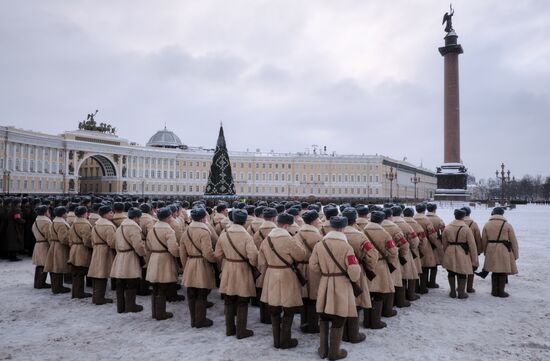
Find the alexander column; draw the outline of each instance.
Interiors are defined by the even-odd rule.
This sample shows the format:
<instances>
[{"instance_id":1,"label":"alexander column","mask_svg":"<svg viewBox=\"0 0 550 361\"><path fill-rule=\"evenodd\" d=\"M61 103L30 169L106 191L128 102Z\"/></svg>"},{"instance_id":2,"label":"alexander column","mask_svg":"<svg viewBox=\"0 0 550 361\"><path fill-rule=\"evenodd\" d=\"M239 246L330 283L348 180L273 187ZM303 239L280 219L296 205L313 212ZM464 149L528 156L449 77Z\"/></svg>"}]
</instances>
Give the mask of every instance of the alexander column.
<instances>
[{"instance_id":1,"label":"alexander column","mask_svg":"<svg viewBox=\"0 0 550 361\"><path fill-rule=\"evenodd\" d=\"M460 117L459 94L459 67L458 56L463 53L463 49L461 45L457 43L458 37L453 28L452 23L452 18L455 12L451 7L449 12L444 15L443 24L447 23L445 29L446 34L445 39L445 46L439 47L439 51L444 59L444 164L437 168L437 189L435 195L435 200L449 200L464 201L468 200L469 196L467 192L467 169L462 163L460 152Z\"/></svg>"}]
</instances>

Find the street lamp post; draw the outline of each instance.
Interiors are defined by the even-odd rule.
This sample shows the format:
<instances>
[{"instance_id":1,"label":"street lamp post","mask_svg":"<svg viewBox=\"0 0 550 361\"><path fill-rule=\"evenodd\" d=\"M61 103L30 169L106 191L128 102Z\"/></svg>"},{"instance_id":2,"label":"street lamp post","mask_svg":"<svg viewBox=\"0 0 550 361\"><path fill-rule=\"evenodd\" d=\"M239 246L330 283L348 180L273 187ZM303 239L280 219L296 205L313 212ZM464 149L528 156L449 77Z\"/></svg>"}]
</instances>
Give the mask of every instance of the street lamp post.
<instances>
[{"instance_id":1,"label":"street lamp post","mask_svg":"<svg viewBox=\"0 0 550 361\"><path fill-rule=\"evenodd\" d=\"M11 171L7 170L4 171L4 176L5 188L8 191L6 192L9 196L10 190L10 181Z\"/></svg>"},{"instance_id":2,"label":"street lamp post","mask_svg":"<svg viewBox=\"0 0 550 361\"><path fill-rule=\"evenodd\" d=\"M394 173L393 171L393 167L390 167L390 171L385 173L385 178L390 181L390 203L393 199L393 182L397 177L397 172Z\"/></svg>"},{"instance_id":3,"label":"street lamp post","mask_svg":"<svg viewBox=\"0 0 550 361\"><path fill-rule=\"evenodd\" d=\"M414 198L416 201L417 197L417 185L420 181L420 177L415 174L415 176L413 177L411 177L411 181L414 185Z\"/></svg>"},{"instance_id":4,"label":"street lamp post","mask_svg":"<svg viewBox=\"0 0 550 361\"><path fill-rule=\"evenodd\" d=\"M501 203L504 204L505 200L505 188L506 184L510 183L510 170L505 171L505 166L503 162L501 165L501 169L500 174L498 170L494 173L496 173L497 181L500 180L501 182Z\"/></svg>"},{"instance_id":5,"label":"street lamp post","mask_svg":"<svg viewBox=\"0 0 550 361\"><path fill-rule=\"evenodd\" d=\"M145 180L143 179L141 183L142 193L142 198L144 198L144 192Z\"/></svg>"}]
</instances>

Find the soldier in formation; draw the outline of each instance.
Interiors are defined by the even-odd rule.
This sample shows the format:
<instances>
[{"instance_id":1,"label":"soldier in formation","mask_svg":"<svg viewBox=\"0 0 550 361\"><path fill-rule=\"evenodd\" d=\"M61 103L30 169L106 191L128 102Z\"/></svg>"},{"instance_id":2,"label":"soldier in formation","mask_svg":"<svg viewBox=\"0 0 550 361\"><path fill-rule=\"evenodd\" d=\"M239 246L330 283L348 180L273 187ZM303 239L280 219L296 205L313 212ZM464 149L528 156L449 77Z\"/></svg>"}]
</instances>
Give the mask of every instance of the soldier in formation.
<instances>
[{"instance_id":1,"label":"soldier in formation","mask_svg":"<svg viewBox=\"0 0 550 361\"><path fill-rule=\"evenodd\" d=\"M166 310L167 298L177 295L175 286L182 272L182 284L186 289L192 328L212 327L213 321L207 318L208 295L216 286L216 266L221 268L219 291L223 295L226 335L241 339L253 336L254 332L247 328L249 300L259 297L261 322L272 324L273 346L283 349L294 348L299 343L292 335L292 322L296 313L300 312L300 329L305 333L320 333L319 355L333 360L346 357L340 342L362 342L365 338L359 327L379 329L387 326L380 317L394 317L397 313L393 306L403 307L420 298L416 295L436 286L437 265L441 264L447 270L451 297L465 299L473 290L472 276L478 265L478 254L485 253L485 263L480 276L492 273L492 296L507 297L505 287L508 275L517 274L518 245L513 228L504 217L504 209L496 208L482 232L469 216L471 211L468 207L455 211L455 219L446 226L435 213L434 205L418 204L416 209L393 205L383 207L345 204L321 206L289 202L277 204L262 201L250 206L237 201L230 212L228 204L219 203L213 211L202 202L195 202L188 212L189 204L144 199L130 200L114 197L101 199L27 200L24 205L34 204L32 231L34 243L35 288L48 288L46 273L50 273L52 293L70 292L64 285L64 275L72 273L72 298L90 297L85 291L84 274L93 278L92 304L105 304L113 301L105 297L108 278L116 283L116 308L118 313L139 312L144 308L136 303L136 294L148 295L152 284L151 309L154 320L165 320L174 316ZM12 215L17 214L21 201L4 199ZM363 323L358 318L363 310Z\"/></svg>"}]
</instances>

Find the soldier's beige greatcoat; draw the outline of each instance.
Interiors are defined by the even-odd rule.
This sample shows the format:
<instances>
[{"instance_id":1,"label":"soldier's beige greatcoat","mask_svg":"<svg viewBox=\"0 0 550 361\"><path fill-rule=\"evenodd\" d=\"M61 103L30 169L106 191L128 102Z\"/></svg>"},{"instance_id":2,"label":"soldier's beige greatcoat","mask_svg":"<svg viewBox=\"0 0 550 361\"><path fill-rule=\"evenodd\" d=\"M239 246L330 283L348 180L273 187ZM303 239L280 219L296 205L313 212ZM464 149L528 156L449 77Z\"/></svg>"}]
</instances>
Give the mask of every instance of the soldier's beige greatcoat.
<instances>
[{"instance_id":1,"label":"soldier's beige greatcoat","mask_svg":"<svg viewBox=\"0 0 550 361\"><path fill-rule=\"evenodd\" d=\"M321 223L321 227L320 231L323 236L324 236L330 232L331 230L332 232L332 228L330 225L330 220L326 220Z\"/></svg>"},{"instance_id":2,"label":"soldier's beige greatcoat","mask_svg":"<svg viewBox=\"0 0 550 361\"><path fill-rule=\"evenodd\" d=\"M77 218L74 212L72 211L68 211L65 220L69 226L70 227L76 219Z\"/></svg>"},{"instance_id":3,"label":"soldier's beige greatcoat","mask_svg":"<svg viewBox=\"0 0 550 361\"><path fill-rule=\"evenodd\" d=\"M356 299L353 293L351 283L348 278L342 275L340 270L328 253L323 244L320 241L314 248L311 256L309 265L312 272L321 276L317 298L316 309L317 313L322 313L344 317L357 317ZM325 242L340 265L347 273L350 279L355 282L359 281L362 273L361 268L355 256L355 253L352 247L347 241L345 234L341 232L331 231L323 238L322 242Z\"/></svg>"},{"instance_id":4,"label":"soldier's beige greatcoat","mask_svg":"<svg viewBox=\"0 0 550 361\"><path fill-rule=\"evenodd\" d=\"M442 241L444 250L443 267L448 271L463 275L469 275L473 274L473 267L478 267L478 255L474 237L472 232L463 220L454 220L448 225L444 229L442 237ZM470 249L467 255L462 246L453 244L456 242L461 244L466 243Z\"/></svg>"},{"instance_id":5,"label":"soldier's beige greatcoat","mask_svg":"<svg viewBox=\"0 0 550 361\"><path fill-rule=\"evenodd\" d=\"M371 247L367 252L365 242L371 243L370 242L367 237L362 231L358 231L354 226L346 226L343 231L348 242L352 247L355 255L358 260L364 261L369 269L374 272L379 255L375 248ZM356 298L356 306L363 308L370 308L372 307L368 283L368 279L365 272L361 266L361 270L359 284L363 290L363 293Z\"/></svg>"},{"instance_id":6,"label":"soldier's beige greatcoat","mask_svg":"<svg viewBox=\"0 0 550 361\"><path fill-rule=\"evenodd\" d=\"M44 268L44 272L61 273L70 273L70 268L67 262L69 255L69 224L61 217L55 217L53 221L50 225L48 235L49 247Z\"/></svg>"},{"instance_id":7,"label":"soldier's beige greatcoat","mask_svg":"<svg viewBox=\"0 0 550 361\"><path fill-rule=\"evenodd\" d=\"M90 213L88 219L92 227L96 225L94 224L102 217L99 214L95 213Z\"/></svg>"},{"instance_id":8,"label":"soldier's beige greatcoat","mask_svg":"<svg viewBox=\"0 0 550 361\"><path fill-rule=\"evenodd\" d=\"M407 257L408 253L410 257L410 249L405 239L403 234L398 226L390 220L386 219L380 224L392 238L394 242L398 249L398 256L404 257L407 259L407 263L405 266L409 264ZM392 264L396 267L396 270L391 273L392 279L395 287L402 287L403 272L404 268L400 263L398 257L398 261Z\"/></svg>"},{"instance_id":9,"label":"soldier's beige greatcoat","mask_svg":"<svg viewBox=\"0 0 550 361\"><path fill-rule=\"evenodd\" d=\"M124 220L127 219L127 215L125 212L121 212L119 213L115 213L113 217L112 222L117 228L121 225Z\"/></svg>"},{"instance_id":10,"label":"soldier's beige greatcoat","mask_svg":"<svg viewBox=\"0 0 550 361\"><path fill-rule=\"evenodd\" d=\"M436 260L438 264L442 264L444 253L442 242L438 236L438 234L440 238L445 227L444 221L436 214L431 212L427 212L426 216L432 224L436 232L437 245L437 249L433 251L435 251L436 256Z\"/></svg>"},{"instance_id":11,"label":"soldier's beige greatcoat","mask_svg":"<svg viewBox=\"0 0 550 361\"><path fill-rule=\"evenodd\" d=\"M271 249L266 236L266 240L261 244L259 252L258 261L259 266L265 268L265 274L261 297L261 301L271 306L294 307L302 306L301 286L294 272L279 259ZM271 240L276 251L288 264L305 260L307 254L302 245L295 241L285 229L279 228L275 228L270 232L268 236Z\"/></svg>"},{"instance_id":12,"label":"soldier's beige greatcoat","mask_svg":"<svg viewBox=\"0 0 550 361\"><path fill-rule=\"evenodd\" d=\"M252 237L254 237L255 233L257 232L261 225L264 221L263 219L258 217L254 217L254 218L248 227L247 230Z\"/></svg>"},{"instance_id":13,"label":"soldier's beige greatcoat","mask_svg":"<svg viewBox=\"0 0 550 361\"><path fill-rule=\"evenodd\" d=\"M372 280L368 281L369 289L371 293L395 293L395 286L390 272L388 266L388 262L393 264L397 269L398 259L398 249L389 233L385 231L381 225L370 221L365 228L366 235L375 247L379 254L375 269L374 270L376 277Z\"/></svg>"},{"instance_id":14,"label":"soldier's beige greatcoat","mask_svg":"<svg viewBox=\"0 0 550 361\"><path fill-rule=\"evenodd\" d=\"M358 230L362 232L364 231L364 229L369 222L367 218L363 217L357 217L355 225L356 225Z\"/></svg>"},{"instance_id":15,"label":"soldier's beige greatcoat","mask_svg":"<svg viewBox=\"0 0 550 361\"><path fill-rule=\"evenodd\" d=\"M151 253L147 268L146 280L152 283L173 283L177 281L177 270L175 258L179 256L179 249L175 234L169 223L162 221L158 221L147 235L146 244Z\"/></svg>"},{"instance_id":16,"label":"soldier's beige greatcoat","mask_svg":"<svg viewBox=\"0 0 550 361\"><path fill-rule=\"evenodd\" d=\"M183 267L183 286L188 287L207 289L215 289L215 279L213 265L216 261L212 244L210 232L211 232L205 223L193 221L187 228L180 241L180 256Z\"/></svg>"},{"instance_id":17,"label":"soldier's beige greatcoat","mask_svg":"<svg viewBox=\"0 0 550 361\"><path fill-rule=\"evenodd\" d=\"M421 241L421 250L423 254L421 261L422 267L427 268L436 267L438 263L437 254L432 245L436 246L440 243L437 238L437 234L431 222L425 214L420 213L416 213L413 218L416 222L422 226L424 234L428 242L425 244ZM417 234L421 234L417 232Z\"/></svg>"},{"instance_id":18,"label":"soldier's beige greatcoat","mask_svg":"<svg viewBox=\"0 0 550 361\"><path fill-rule=\"evenodd\" d=\"M37 217L32 227L32 231L35 238L36 242L35 246L33 250L32 261L33 265L38 266L43 266L45 265L49 247L48 237L49 233L49 229L52 222L47 216L37 216Z\"/></svg>"},{"instance_id":19,"label":"soldier's beige greatcoat","mask_svg":"<svg viewBox=\"0 0 550 361\"><path fill-rule=\"evenodd\" d=\"M421 225L417 222L411 217L404 217L405 222L407 223L414 233L406 235L411 245L411 250L416 253L417 257L414 258L416 269L418 274L422 274L422 260L423 250L425 250L428 245L428 240ZM412 247L417 243L416 249Z\"/></svg>"},{"instance_id":20,"label":"soldier's beige greatcoat","mask_svg":"<svg viewBox=\"0 0 550 361\"><path fill-rule=\"evenodd\" d=\"M218 236L221 234L221 233L227 226L230 221L228 217L221 213L218 213L214 216L213 221L213 225Z\"/></svg>"},{"instance_id":21,"label":"soldier's beige greatcoat","mask_svg":"<svg viewBox=\"0 0 550 361\"><path fill-rule=\"evenodd\" d=\"M69 264L80 267L89 267L91 261L92 251L92 238L91 240L92 227L88 220L81 217L75 219L69 231L69 243L70 247L69 260Z\"/></svg>"},{"instance_id":22,"label":"soldier's beige greatcoat","mask_svg":"<svg viewBox=\"0 0 550 361\"><path fill-rule=\"evenodd\" d=\"M116 227L112 222L105 218L101 218L96 223L92 231L92 243L93 247L92 256L88 273L88 277L105 279L110 277L110 274L114 257Z\"/></svg>"},{"instance_id":23,"label":"soldier's beige greatcoat","mask_svg":"<svg viewBox=\"0 0 550 361\"><path fill-rule=\"evenodd\" d=\"M507 222L504 216L497 215L493 215L485 225L482 234L482 247L485 257L484 269L489 272L512 274L517 274L518 272L516 261L519 257L519 249L514 230L511 224ZM511 242L511 252L503 243L490 243L487 241L495 241L498 240ZM503 224L505 222L499 239L497 239L499 231Z\"/></svg>"},{"instance_id":24,"label":"soldier's beige greatcoat","mask_svg":"<svg viewBox=\"0 0 550 361\"><path fill-rule=\"evenodd\" d=\"M273 229L277 228L276 224L270 221L266 221L264 220L258 230L254 235L253 239L255 244L259 251L262 242Z\"/></svg>"},{"instance_id":25,"label":"soldier's beige greatcoat","mask_svg":"<svg viewBox=\"0 0 550 361\"><path fill-rule=\"evenodd\" d=\"M306 257L304 261L299 263L298 267L303 276L308 280L306 286L302 287L302 298L308 298L313 300L317 299L317 294L320 280L320 276L318 272L311 272L309 268L308 261L316 244L322 239L322 237L319 231L315 226L304 224L299 230L294 237L297 242L301 242L302 247L306 252Z\"/></svg>"},{"instance_id":26,"label":"soldier's beige greatcoat","mask_svg":"<svg viewBox=\"0 0 550 361\"><path fill-rule=\"evenodd\" d=\"M141 278L142 276L140 261L140 255L142 258L145 254L145 243L142 238L142 230L134 220L127 218L121 224L118 228L115 234L115 248L117 252L112 265L110 276L115 278L124 279L132 279Z\"/></svg>"},{"instance_id":27,"label":"soldier's beige greatcoat","mask_svg":"<svg viewBox=\"0 0 550 361\"><path fill-rule=\"evenodd\" d=\"M407 224L402 217L392 217L391 221L397 226L398 226L406 241L406 244L402 244L404 240L400 240L399 249L400 254L408 261L405 265L401 265L402 278L407 280L414 279L419 279L416 260L420 261L418 254L418 250L419 240L411 226ZM417 258L414 257L416 254Z\"/></svg>"},{"instance_id":28,"label":"soldier's beige greatcoat","mask_svg":"<svg viewBox=\"0 0 550 361\"><path fill-rule=\"evenodd\" d=\"M481 254L482 250L482 239L481 232L479 226L473 219L468 216L465 216L463 220L470 229L472 231L476 244L477 249L478 251L478 255Z\"/></svg>"},{"instance_id":29,"label":"soldier's beige greatcoat","mask_svg":"<svg viewBox=\"0 0 550 361\"><path fill-rule=\"evenodd\" d=\"M250 235L243 226L237 224L233 224L219 237L214 254L218 261L223 261L223 265L220 283L220 293L232 296L247 297L256 297L255 281L249 263L253 266L257 266L258 251ZM235 250L229 242L228 237L229 237L240 254L246 258L249 262L244 261Z\"/></svg>"}]
</instances>

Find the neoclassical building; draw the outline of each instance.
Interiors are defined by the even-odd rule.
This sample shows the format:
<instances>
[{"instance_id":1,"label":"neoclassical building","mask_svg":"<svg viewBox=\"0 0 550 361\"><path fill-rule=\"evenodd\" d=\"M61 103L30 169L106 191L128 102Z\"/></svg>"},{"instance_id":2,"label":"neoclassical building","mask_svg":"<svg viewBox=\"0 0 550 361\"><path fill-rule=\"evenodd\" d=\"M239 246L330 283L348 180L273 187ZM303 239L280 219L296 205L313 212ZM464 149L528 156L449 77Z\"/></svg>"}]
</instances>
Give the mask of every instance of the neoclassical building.
<instances>
[{"instance_id":1,"label":"neoclassical building","mask_svg":"<svg viewBox=\"0 0 550 361\"><path fill-rule=\"evenodd\" d=\"M4 193L27 193L50 194L79 193L123 193L137 195L172 195L199 196L204 193L214 149L185 146L175 134L165 128L152 136L145 147L112 134L84 130L68 131L60 135L53 135L3 126L0 129L0 171L3 175L0 180L0 191ZM385 199L389 198L414 199L431 199L436 189L435 173L430 170L380 155L342 155L315 150L307 153L268 153L259 151L249 152L229 151L236 193L243 197L277 197L292 198L301 197L363 199Z\"/></svg>"}]
</instances>

